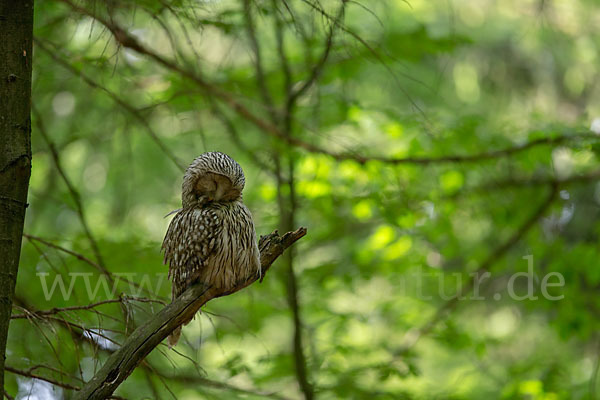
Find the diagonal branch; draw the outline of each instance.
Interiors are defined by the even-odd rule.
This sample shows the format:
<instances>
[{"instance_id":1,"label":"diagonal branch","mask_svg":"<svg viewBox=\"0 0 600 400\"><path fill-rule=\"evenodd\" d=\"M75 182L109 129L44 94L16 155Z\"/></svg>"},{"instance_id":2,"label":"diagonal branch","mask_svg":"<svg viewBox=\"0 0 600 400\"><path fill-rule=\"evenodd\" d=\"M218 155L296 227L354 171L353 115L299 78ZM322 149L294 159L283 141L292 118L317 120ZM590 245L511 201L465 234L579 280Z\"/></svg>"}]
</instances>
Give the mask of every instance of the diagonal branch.
<instances>
[{"instance_id":1,"label":"diagonal branch","mask_svg":"<svg viewBox=\"0 0 600 400\"><path fill-rule=\"evenodd\" d=\"M82 261L95 268L102 273L106 272L102 266L83 255L61 246L55 244L39 237L25 233L22 235L29 240L38 242L43 244L51 248L58 250L74 257L81 261Z\"/></svg>"},{"instance_id":2,"label":"diagonal branch","mask_svg":"<svg viewBox=\"0 0 600 400\"><path fill-rule=\"evenodd\" d=\"M75 394L74 399L79 400L86 399L91 400L98 399L104 399L110 396L125 379L129 376L142 360L168 336L172 331L194 315L204 304L212 299L234 293L257 281L260 277L256 274L243 281L239 282L233 289L226 291L199 283L186 290L181 296L164 308L151 319L137 329L129 336L120 349L114 352L90 381L80 391ZM262 237L259 243L262 270L265 274L276 259L289 247L306 234L306 228L300 228L295 231L287 233L280 237L277 231L269 235Z\"/></svg>"},{"instance_id":3,"label":"diagonal branch","mask_svg":"<svg viewBox=\"0 0 600 400\"><path fill-rule=\"evenodd\" d=\"M509 251L512 247L518 243L543 216L555 200L558 193L559 185L555 183L550 186L550 192L544 200L513 234L492 251L481 263L469 279L452 298L443 303L429 320L421 326L406 333L401 347L397 353L403 354L412 348L418 341L422 337L427 335L457 307L459 300L463 299L465 294L478 282L481 276L485 273Z\"/></svg>"},{"instance_id":4,"label":"diagonal branch","mask_svg":"<svg viewBox=\"0 0 600 400\"><path fill-rule=\"evenodd\" d=\"M97 242L88 225L83 203L81 200L81 196L67 175L62 166L59 153L54 144L51 140L47 132L41 116L41 115L33 103L31 109L31 110L36 119L38 130L49 149L56 168L63 180L75 204L77 214L85 234L88 239L100 270L113 282L114 279L110 273L106 268Z\"/></svg>"},{"instance_id":5,"label":"diagonal branch","mask_svg":"<svg viewBox=\"0 0 600 400\"><path fill-rule=\"evenodd\" d=\"M33 379L44 381L56 386L61 387L65 389L72 390L80 390L80 387L66 383L61 382L38 374L36 374L30 371L26 371L17 369L9 366L5 366L5 370L14 374Z\"/></svg>"},{"instance_id":6,"label":"diagonal branch","mask_svg":"<svg viewBox=\"0 0 600 400\"><path fill-rule=\"evenodd\" d=\"M49 247L65 253L72 256L85 263L95 268L103 274L107 274L107 276L113 283L115 278L108 269L93 261L87 257L81 254L74 251L58 245L36 236L25 233L23 233L23 237L27 238L31 243L35 246L34 242L38 242L43 244ZM148 290L144 288L139 284L129 279L124 276L119 276L118 279L126 283L131 286L138 288L148 293ZM51 262L45 257L49 263Z\"/></svg>"}]
</instances>

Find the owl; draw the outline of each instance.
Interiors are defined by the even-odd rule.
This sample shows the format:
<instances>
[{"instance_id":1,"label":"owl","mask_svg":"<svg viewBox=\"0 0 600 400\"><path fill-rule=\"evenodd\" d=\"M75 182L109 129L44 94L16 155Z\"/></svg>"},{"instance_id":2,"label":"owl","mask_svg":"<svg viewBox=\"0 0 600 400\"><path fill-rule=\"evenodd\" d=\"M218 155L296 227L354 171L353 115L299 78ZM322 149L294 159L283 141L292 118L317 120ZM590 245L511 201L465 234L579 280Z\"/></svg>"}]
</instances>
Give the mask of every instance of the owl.
<instances>
[{"instance_id":1,"label":"owl","mask_svg":"<svg viewBox=\"0 0 600 400\"><path fill-rule=\"evenodd\" d=\"M168 277L172 282L172 299L176 300L192 283L201 282L226 290L233 288L236 284L254 274L261 275L259 253L252 216L242 199L242 193L245 183L244 173L239 164L226 154L219 152L207 152L196 158L185 172L182 185L182 208L174 212L176 214L170 223L162 245L164 253L164 263L169 265ZM176 345L181 333L181 325L168 338L169 347Z\"/></svg>"}]
</instances>

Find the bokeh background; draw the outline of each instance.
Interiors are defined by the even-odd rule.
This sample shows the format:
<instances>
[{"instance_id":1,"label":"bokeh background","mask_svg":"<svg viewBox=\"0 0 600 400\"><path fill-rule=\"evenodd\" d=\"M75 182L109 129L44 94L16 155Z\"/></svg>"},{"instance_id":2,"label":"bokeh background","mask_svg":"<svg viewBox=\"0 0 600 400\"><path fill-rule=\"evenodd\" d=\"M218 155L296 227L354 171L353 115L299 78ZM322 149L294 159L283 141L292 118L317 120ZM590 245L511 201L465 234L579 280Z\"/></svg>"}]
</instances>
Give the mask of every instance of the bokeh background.
<instances>
[{"instance_id":1,"label":"bokeh background","mask_svg":"<svg viewBox=\"0 0 600 400\"><path fill-rule=\"evenodd\" d=\"M308 235L273 266L263 283L210 303L184 331L184 339L175 351L160 345L115 393L123 399L283 398L288 399L596 399L600 394L598 379L600 358L599 141L589 127L600 114L600 10L593 0L435 0L357 1L307 0L197 1L187 0L81 1L38 1L36 5L33 80L33 165L24 240L15 301L7 351L7 391L20 399L68 399L132 331L168 302L170 289L159 248L170 219L164 215L179 207L182 170L200 153L219 149L243 165L247 181L244 198L255 218L258 234L308 227ZM507 288L512 274L527 271L531 262L534 299L512 299ZM480 299L452 300L456 294L470 295L473 272L491 272L479 287ZM547 290L557 301L544 296L540 286L545 275L559 272L565 284ZM515 293L523 297L529 288L526 277L513 280ZM145 51L136 50L125 38L135 38ZM130 286L122 276L145 287ZM36 310L52 310L44 315L30 314Z\"/></svg>"}]
</instances>

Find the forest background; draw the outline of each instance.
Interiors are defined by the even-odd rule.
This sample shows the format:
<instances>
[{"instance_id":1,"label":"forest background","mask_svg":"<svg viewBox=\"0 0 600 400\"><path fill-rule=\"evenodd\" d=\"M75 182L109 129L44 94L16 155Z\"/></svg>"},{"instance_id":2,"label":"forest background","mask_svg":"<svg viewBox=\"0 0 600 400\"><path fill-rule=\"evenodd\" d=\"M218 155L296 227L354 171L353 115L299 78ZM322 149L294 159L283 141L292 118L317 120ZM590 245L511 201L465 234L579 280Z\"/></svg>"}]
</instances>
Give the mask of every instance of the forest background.
<instances>
[{"instance_id":1,"label":"forest background","mask_svg":"<svg viewBox=\"0 0 600 400\"><path fill-rule=\"evenodd\" d=\"M115 392L116 398L180 399L207 398L337 399L341 398L422 399L598 399L600 358L599 155L600 118L600 11L595 1L575 0L241 1L144 0L126 1L36 1L34 17L32 99L32 168L21 258L6 351L5 388L8 399L70 399L134 330L169 302L170 288L159 249L170 218L164 215L179 207L181 178L186 165L204 151L222 150L242 164L246 175L245 201L253 213L259 235L305 226L309 233L275 263L262 283L209 303L188 327L175 351L161 344Z\"/></svg>"}]
</instances>

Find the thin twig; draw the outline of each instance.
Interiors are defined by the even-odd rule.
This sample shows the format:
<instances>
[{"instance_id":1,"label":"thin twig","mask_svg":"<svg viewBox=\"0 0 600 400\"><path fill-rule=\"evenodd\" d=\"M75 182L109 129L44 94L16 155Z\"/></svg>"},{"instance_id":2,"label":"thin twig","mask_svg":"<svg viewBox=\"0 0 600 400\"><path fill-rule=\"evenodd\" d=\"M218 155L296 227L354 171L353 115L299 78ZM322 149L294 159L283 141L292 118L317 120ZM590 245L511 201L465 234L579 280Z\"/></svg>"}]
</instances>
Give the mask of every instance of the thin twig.
<instances>
[{"instance_id":1,"label":"thin twig","mask_svg":"<svg viewBox=\"0 0 600 400\"><path fill-rule=\"evenodd\" d=\"M160 375L167 379L190 385L196 385L198 384L217 389L223 389L239 393L282 400L287 400L290 398L271 392L263 392L237 387L229 384L208 379L203 377L191 375Z\"/></svg>"},{"instance_id":2,"label":"thin twig","mask_svg":"<svg viewBox=\"0 0 600 400\"><path fill-rule=\"evenodd\" d=\"M70 255L82 261L95 268L102 273L104 273L103 268L97 263L79 253L75 252L71 250L55 244L44 239L30 234L23 233L23 236L29 240L36 241L41 243L47 246L55 249Z\"/></svg>"},{"instance_id":3,"label":"thin twig","mask_svg":"<svg viewBox=\"0 0 600 400\"><path fill-rule=\"evenodd\" d=\"M406 89L401 85L400 81L394 72L390 67L373 47L367 43L368 42L355 32L346 26L339 20L326 12L322 7L308 0L301 0L306 4L307 4L313 9L329 20L342 31L348 34L356 40L374 56L393 79L399 89L406 97L415 110L421 115L426 122L430 122L426 114L410 95ZM410 76L402 74L407 78L423 85L424 83ZM346 0L342 0L342 4L346 4Z\"/></svg>"},{"instance_id":4,"label":"thin twig","mask_svg":"<svg viewBox=\"0 0 600 400\"><path fill-rule=\"evenodd\" d=\"M74 251L58 245L51 242L42 238L32 235L24 233L23 236L31 241L36 241L41 243L47 246L55 249L70 255L86 263L95 268L104 274L108 273L110 277L114 278L110 272L97 263L91 260L87 257L81 254ZM149 294L153 294L136 282L132 281L124 276L118 276L118 280L119 279L131 286L133 286L142 290Z\"/></svg>"},{"instance_id":5,"label":"thin twig","mask_svg":"<svg viewBox=\"0 0 600 400\"><path fill-rule=\"evenodd\" d=\"M286 55L284 31L284 25L279 15L278 0L272 0L273 16L275 20L275 35L277 46L277 50L284 78L284 93L290 93L293 85L292 81L293 79L293 73ZM290 13L291 12L284 1L284 4Z\"/></svg>"},{"instance_id":6,"label":"thin twig","mask_svg":"<svg viewBox=\"0 0 600 400\"><path fill-rule=\"evenodd\" d=\"M243 142L234 124L222 110L213 102L211 102L211 110L212 112L222 124L227 132L234 143L238 148L246 153L255 164L263 170L268 172L274 175L275 173L274 168L261 160L256 154L256 152L248 148Z\"/></svg>"},{"instance_id":7,"label":"thin twig","mask_svg":"<svg viewBox=\"0 0 600 400\"><path fill-rule=\"evenodd\" d=\"M22 370L17 369L9 366L5 366L5 370L14 374L51 383L53 385L58 386L65 389L72 390L80 390L79 386L63 383L55 380L51 378L46 377L30 372Z\"/></svg>"},{"instance_id":8,"label":"thin twig","mask_svg":"<svg viewBox=\"0 0 600 400\"><path fill-rule=\"evenodd\" d=\"M62 388L64 389L77 391L80 390L79 386L59 382L51 378L46 377L26 371L13 368L9 366L5 366L5 370L14 374L29 378L43 381ZM114 400L126 400L122 397L112 395L107 398ZM4 394L8 399L13 399L5 391Z\"/></svg>"},{"instance_id":9,"label":"thin twig","mask_svg":"<svg viewBox=\"0 0 600 400\"><path fill-rule=\"evenodd\" d=\"M105 93L118 105L128 112L143 126L150 137L158 146L165 155L181 170L185 170L186 166L178 157L174 155L168 147L161 140L148 121L148 118L143 116L138 110L122 99L115 93L104 87L81 71L78 70L62 58L58 56L58 52L47 47L45 43L38 38L34 38L34 43L54 60L73 74L81 78L88 86L99 89Z\"/></svg>"},{"instance_id":10,"label":"thin twig","mask_svg":"<svg viewBox=\"0 0 600 400\"><path fill-rule=\"evenodd\" d=\"M365 156L349 153L340 153L332 152L320 147L304 141L294 138L287 138L286 141L307 151L326 155L331 157L338 161L354 161L360 164L364 164L368 162L380 162L393 165L409 164L414 165L446 164L451 163L472 163L488 161L492 161L497 159L511 156L521 152L524 152L534 147L546 145L559 145L570 141L583 140L592 140L596 141L600 139L597 135L591 133L584 132L572 134L564 134L559 136L540 138L521 144L509 146L501 149L472 154L458 155L449 155L422 157L403 157L399 158L376 156Z\"/></svg>"},{"instance_id":11,"label":"thin twig","mask_svg":"<svg viewBox=\"0 0 600 400\"><path fill-rule=\"evenodd\" d=\"M289 251L284 258L286 265L286 287L288 304L292 313L292 320L294 329L292 342L293 346L294 363L294 367L298 384L306 400L310 400L314 398L314 390L312 385L309 380L306 355L304 353L303 339L302 334L303 328L298 291L298 284L294 269L294 261L293 252ZM295 196L294 185L293 165L290 159L288 172L289 174L287 184L290 189L289 198L285 198L283 192L283 185L280 158L276 157L276 165L278 166L277 193L280 216L280 224L284 230L294 223L295 213L297 208ZM285 204L288 199L289 205Z\"/></svg>"},{"instance_id":12,"label":"thin twig","mask_svg":"<svg viewBox=\"0 0 600 400\"><path fill-rule=\"evenodd\" d=\"M123 304L130 300L147 303L156 303L164 305L167 304L163 301L146 298L142 298L125 295L117 299L110 299L90 304L78 306L73 306L58 308L53 308L48 310L30 311L28 313L12 315L10 319L20 319L29 318L33 315L38 316L44 316L53 315L64 312L83 310L90 310L102 305L118 303Z\"/></svg>"}]
</instances>

